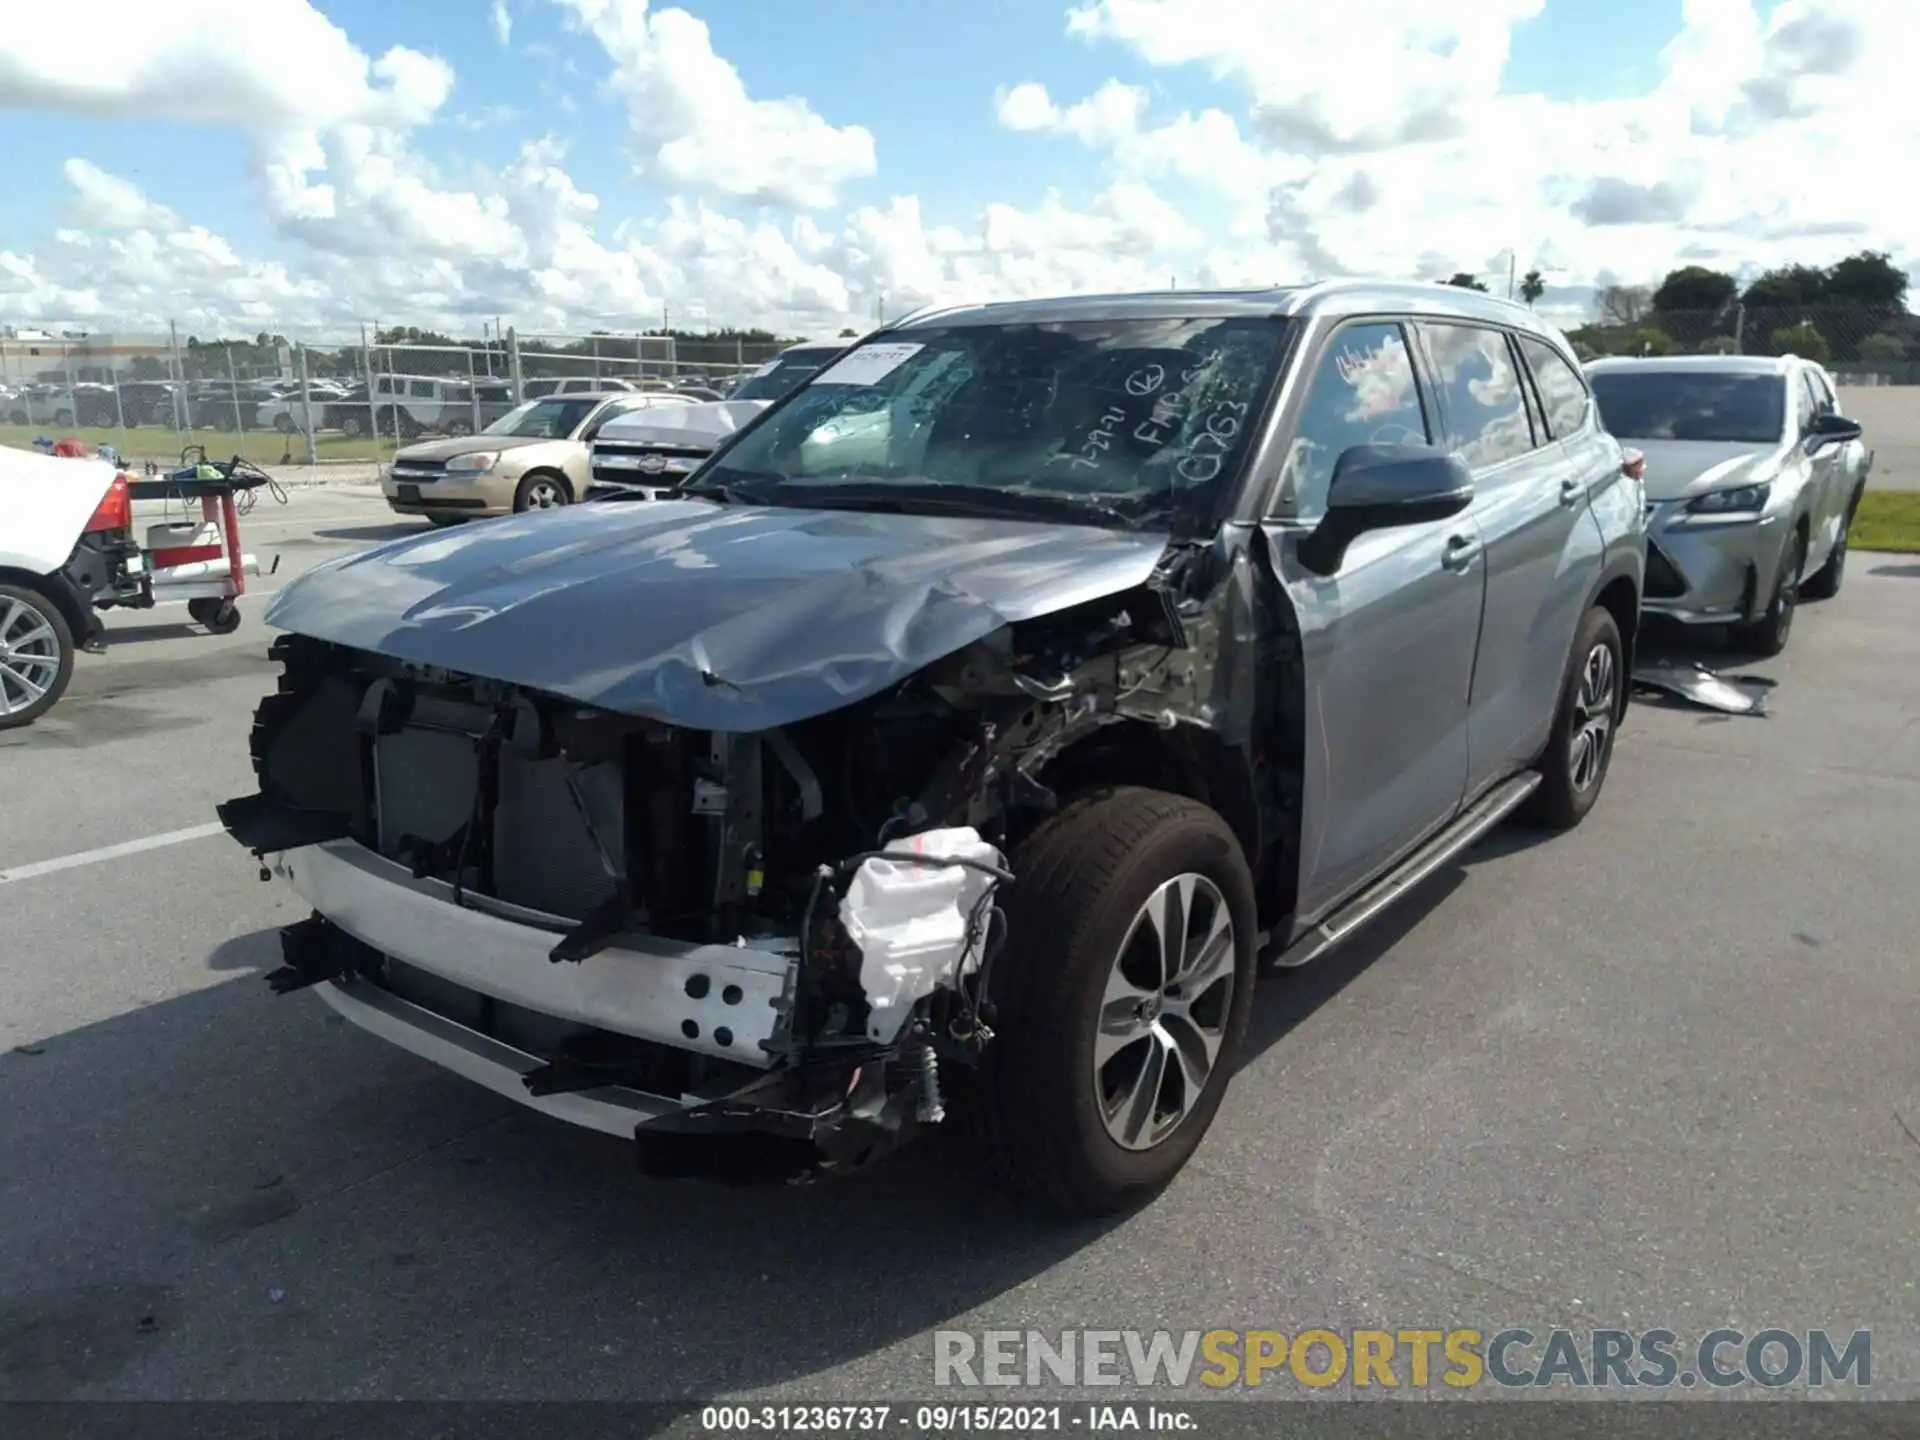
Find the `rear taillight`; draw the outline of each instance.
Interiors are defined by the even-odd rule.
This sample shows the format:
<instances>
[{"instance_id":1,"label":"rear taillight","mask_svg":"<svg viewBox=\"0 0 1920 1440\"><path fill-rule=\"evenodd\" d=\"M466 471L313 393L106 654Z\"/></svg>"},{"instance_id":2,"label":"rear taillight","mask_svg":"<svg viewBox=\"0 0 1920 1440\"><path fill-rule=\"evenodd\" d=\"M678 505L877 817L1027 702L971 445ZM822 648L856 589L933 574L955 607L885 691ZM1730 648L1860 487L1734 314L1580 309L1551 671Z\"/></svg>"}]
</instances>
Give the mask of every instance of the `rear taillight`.
<instances>
[{"instance_id":1,"label":"rear taillight","mask_svg":"<svg viewBox=\"0 0 1920 1440\"><path fill-rule=\"evenodd\" d=\"M116 474L85 527L84 533L96 533L105 531L130 530L133 522L129 482L123 474Z\"/></svg>"}]
</instances>

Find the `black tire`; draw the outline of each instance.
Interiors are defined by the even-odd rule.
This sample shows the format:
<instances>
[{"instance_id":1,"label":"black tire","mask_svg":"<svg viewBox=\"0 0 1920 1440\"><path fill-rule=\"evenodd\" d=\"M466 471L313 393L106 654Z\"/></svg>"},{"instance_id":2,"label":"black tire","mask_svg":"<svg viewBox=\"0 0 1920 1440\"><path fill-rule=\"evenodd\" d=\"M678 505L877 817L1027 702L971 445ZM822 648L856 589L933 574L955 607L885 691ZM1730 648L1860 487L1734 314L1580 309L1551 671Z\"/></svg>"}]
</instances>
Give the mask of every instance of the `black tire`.
<instances>
[{"instance_id":1,"label":"black tire","mask_svg":"<svg viewBox=\"0 0 1920 1440\"><path fill-rule=\"evenodd\" d=\"M449 528L464 523L465 517L458 515L430 514L425 516L433 526L439 528Z\"/></svg>"},{"instance_id":2,"label":"black tire","mask_svg":"<svg viewBox=\"0 0 1920 1440\"><path fill-rule=\"evenodd\" d=\"M361 438L366 432L366 422L358 413L349 411L340 419L340 428L342 433L349 438Z\"/></svg>"},{"instance_id":3,"label":"black tire","mask_svg":"<svg viewBox=\"0 0 1920 1440\"><path fill-rule=\"evenodd\" d=\"M8 416L9 423L18 426L25 426L31 423L30 417L26 411L17 409L10 412Z\"/></svg>"},{"instance_id":4,"label":"black tire","mask_svg":"<svg viewBox=\"0 0 1920 1440\"><path fill-rule=\"evenodd\" d=\"M1255 903L1249 868L1232 831L1215 812L1192 800L1159 791L1123 787L1088 796L1047 820L1011 861L1016 880L1004 898L1009 938L990 975L995 1034L974 1073L956 1077L954 1104L961 1131L985 1166L1005 1185L1064 1215L1110 1215L1148 1200L1175 1178L1209 1129L1228 1084L1249 1016L1256 968ZM1164 1136L1148 1148L1126 1148L1111 1135L1101 1109L1094 1052L1103 995L1119 960L1141 953L1126 944L1145 903L1167 882L1189 873L1206 879L1221 898L1234 929L1229 991L1206 987L1220 1035L1214 1062L1190 1107ZM1131 1044L1108 1059L1108 1069L1122 1064ZM1154 1093L1155 1109L1168 1092L1165 1080ZM1197 1029L1174 1027L1190 1039Z\"/></svg>"},{"instance_id":5,"label":"black tire","mask_svg":"<svg viewBox=\"0 0 1920 1440\"><path fill-rule=\"evenodd\" d=\"M56 410L53 419L54 426L61 428L73 427L75 420L74 412L65 408Z\"/></svg>"},{"instance_id":6,"label":"black tire","mask_svg":"<svg viewBox=\"0 0 1920 1440\"><path fill-rule=\"evenodd\" d=\"M31 724L58 702L70 680L77 650L69 623L52 600L34 589L0 582L0 645L7 646L13 663L0 672L0 730ZM29 702L25 686L15 677L30 676L42 693ZM32 666L24 665L10 652L15 645L32 658ZM26 635L35 634L38 638L27 642ZM38 636L43 628L51 636Z\"/></svg>"},{"instance_id":7,"label":"black tire","mask_svg":"<svg viewBox=\"0 0 1920 1440\"><path fill-rule=\"evenodd\" d=\"M283 435L291 436L298 432L298 425L290 414L284 413L275 416L273 424L276 431Z\"/></svg>"},{"instance_id":8,"label":"black tire","mask_svg":"<svg viewBox=\"0 0 1920 1440\"><path fill-rule=\"evenodd\" d=\"M1597 802L1609 769L1630 676L1625 673L1624 647L1618 625L1609 611L1597 605L1587 612L1577 630L1548 743L1534 767L1543 779L1521 810L1522 819L1547 828L1567 831L1580 823Z\"/></svg>"},{"instance_id":9,"label":"black tire","mask_svg":"<svg viewBox=\"0 0 1920 1440\"><path fill-rule=\"evenodd\" d=\"M1734 627L1731 633L1732 642L1740 650L1755 657L1770 658L1783 653L1790 636L1799 593L1798 577L1804 566L1807 544L1806 533L1798 529L1784 546L1767 608L1759 620Z\"/></svg>"},{"instance_id":10,"label":"black tire","mask_svg":"<svg viewBox=\"0 0 1920 1440\"><path fill-rule=\"evenodd\" d=\"M222 635L231 633L237 629L241 622L241 615L235 602L230 599L205 597L188 600L188 612L190 617L214 634Z\"/></svg>"},{"instance_id":11,"label":"black tire","mask_svg":"<svg viewBox=\"0 0 1920 1440\"><path fill-rule=\"evenodd\" d=\"M1800 589L1801 598L1822 601L1835 598L1842 588L1849 547L1850 531L1861 493L1857 489L1851 498L1833 547L1821 569L1803 583Z\"/></svg>"},{"instance_id":12,"label":"black tire","mask_svg":"<svg viewBox=\"0 0 1920 1440\"><path fill-rule=\"evenodd\" d=\"M516 488L513 503L514 513L523 513L531 509L561 508L571 503L574 498L570 484L563 475L551 470L534 470L525 475Z\"/></svg>"}]
</instances>

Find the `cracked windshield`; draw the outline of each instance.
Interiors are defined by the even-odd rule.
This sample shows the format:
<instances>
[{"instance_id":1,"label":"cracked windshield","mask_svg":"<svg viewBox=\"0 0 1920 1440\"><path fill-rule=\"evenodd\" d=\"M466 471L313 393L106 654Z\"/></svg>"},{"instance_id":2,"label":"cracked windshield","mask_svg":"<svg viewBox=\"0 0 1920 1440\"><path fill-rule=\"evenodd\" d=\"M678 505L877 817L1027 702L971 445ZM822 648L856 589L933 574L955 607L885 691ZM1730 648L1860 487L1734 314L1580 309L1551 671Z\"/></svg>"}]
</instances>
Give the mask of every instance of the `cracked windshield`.
<instances>
[{"instance_id":1,"label":"cracked windshield","mask_svg":"<svg viewBox=\"0 0 1920 1440\"><path fill-rule=\"evenodd\" d=\"M938 328L912 331L913 341L876 343L852 351L813 378L796 397L728 451L701 487L778 503L888 501L969 506L987 514L1021 508L1099 523L1165 523L1207 515L1243 461L1280 354L1286 327L1272 320L1186 318Z\"/></svg>"}]
</instances>

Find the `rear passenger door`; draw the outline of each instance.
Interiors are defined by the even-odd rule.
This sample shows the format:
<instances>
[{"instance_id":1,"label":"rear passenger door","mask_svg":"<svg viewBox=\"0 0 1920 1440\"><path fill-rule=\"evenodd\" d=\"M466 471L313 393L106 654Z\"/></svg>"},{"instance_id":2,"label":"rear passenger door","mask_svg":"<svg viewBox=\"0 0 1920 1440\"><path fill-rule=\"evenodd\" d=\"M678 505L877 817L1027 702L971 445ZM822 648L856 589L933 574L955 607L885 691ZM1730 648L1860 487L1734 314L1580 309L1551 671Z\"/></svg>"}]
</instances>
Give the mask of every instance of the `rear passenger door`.
<instances>
[{"instance_id":1,"label":"rear passenger door","mask_svg":"<svg viewBox=\"0 0 1920 1440\"><path fill-rule=\"evenodd\" d=\"M1452 818L1460 806L1467 770L1467 703L1481 616L1484 570L1470 517L1376 530L1355 539L1335 575L1315 576L1297 562L1298 540L1325 516L1334 463L1353 444L1428 444L1439 434L1420 387L1405 324L1391 320L1361 320L1338 327L1306 362L1304 395L1287 437L1274 517L1264 525L1302 634L1306 703L1304 798L1296 922L1310 925Z\"/></svg>"},{"instance_id":2,"label":"rear passenger door","mask_svg":"<svg viewBox=\"0 0 1920 1440\"><path fill-rule=\"evenodd\" d=\"M1600 553L1600 534L1585 512L1590 478L1552 433L1525 380L1515 339L1501 329L1460 321L1424 321L1420 326L1449 446L1474 474L1475 494L1469 513L1479 527L1486 564L1486 603L1469 704L1467 796L1532 763L1548 739L1572 642Z\"/></svg>"}]
</instances>

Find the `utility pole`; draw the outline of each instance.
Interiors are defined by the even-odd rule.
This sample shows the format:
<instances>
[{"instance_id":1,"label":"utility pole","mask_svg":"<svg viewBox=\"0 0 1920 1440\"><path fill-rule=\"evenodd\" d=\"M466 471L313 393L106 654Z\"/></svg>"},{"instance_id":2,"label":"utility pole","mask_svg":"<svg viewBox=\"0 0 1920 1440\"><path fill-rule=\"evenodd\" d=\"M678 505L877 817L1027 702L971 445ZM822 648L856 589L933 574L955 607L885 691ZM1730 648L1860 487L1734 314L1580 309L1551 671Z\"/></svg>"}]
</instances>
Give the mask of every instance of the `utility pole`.
<instances>
[{"instance_id":1,"label":"utility pole","mask_svg":"<svg viewBox=\"0 0 1920 1440\"><path fill-rule=\"evenodd\" d=\"M1514 298L1515 282L1515 272L1517 265L1517 252L1509 248L1509 272L1507 290L1507 297L1510 301Z\"/></svg>"}]
</instances>

